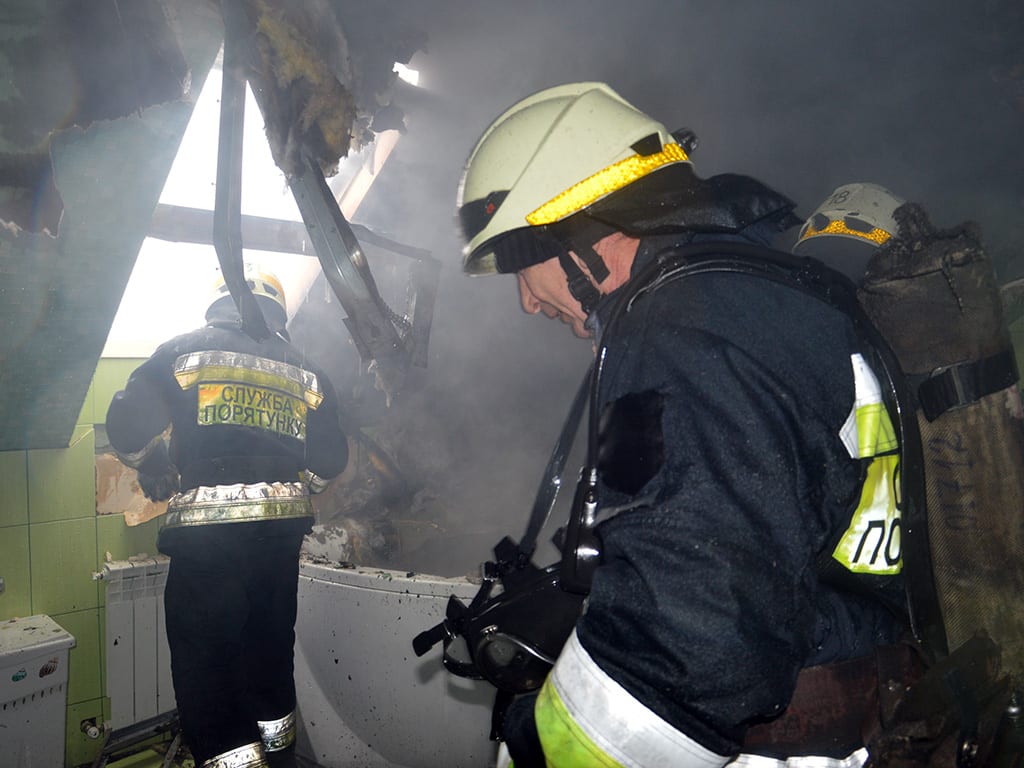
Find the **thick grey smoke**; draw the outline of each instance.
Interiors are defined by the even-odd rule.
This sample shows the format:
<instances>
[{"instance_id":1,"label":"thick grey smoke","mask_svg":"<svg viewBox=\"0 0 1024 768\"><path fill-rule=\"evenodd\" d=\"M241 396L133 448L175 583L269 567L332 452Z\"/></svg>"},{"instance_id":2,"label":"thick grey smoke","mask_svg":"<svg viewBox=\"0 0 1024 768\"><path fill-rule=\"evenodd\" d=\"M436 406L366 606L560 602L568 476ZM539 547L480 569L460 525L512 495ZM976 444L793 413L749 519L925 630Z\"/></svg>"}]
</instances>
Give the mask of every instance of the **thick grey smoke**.
<instances>
[{"instance_id":1,"label":"thick grey smoke","mask_svg":"<svg viewBox=\"0 0 1024 768\"><path fill-rule=\"evenodd\" d=\"M635 0L627 3L596 0L498 2L494 0L409 1L388 5L394 18L427 32L427 49L411 62L422 70L423 93L399 95L409 127L357 219L383 234L433 252L444 263L424 386L405 407L425 413L440 432L434 457L421 457L423 467L445 473L453 524L521 535L540 475L574 389L588 361L589 347L556 322L522 314L512 277L466 278L459 273L461 242L453 214L456 188L464 160L485 126L511 103L540 88L575 80L603 80L672 129L688 125L701 139L694 163L700 176L731 172L753 175L794 199L805 216L839 183L874 181L928 207L939 225L978 220L1004 280L1024 273L1024 162L1018 146L1024 131L1024 18L1019 4L1002 0L825 1L791 0ZM374 13L377 4L339 3L341 19ZM459 566L485 558L487 549L450 556Z\"/></svg>"}]
</instances>

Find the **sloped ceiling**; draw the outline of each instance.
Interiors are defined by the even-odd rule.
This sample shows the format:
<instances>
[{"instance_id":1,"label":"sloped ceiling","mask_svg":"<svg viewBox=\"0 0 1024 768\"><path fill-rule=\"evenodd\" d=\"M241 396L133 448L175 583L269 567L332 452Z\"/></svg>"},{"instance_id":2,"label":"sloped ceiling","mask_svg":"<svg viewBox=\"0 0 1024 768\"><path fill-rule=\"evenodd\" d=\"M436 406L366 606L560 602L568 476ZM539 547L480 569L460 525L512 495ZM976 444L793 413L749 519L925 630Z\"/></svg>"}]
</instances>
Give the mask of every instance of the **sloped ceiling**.
<instances>
[{"instance_id":1,"label":"sloped ceiling","mask_svg":"<svg viewBox=\"0 0 1024 768\"><path fill-rule=\"evenodd\" d=\"M192 110L191 94L197 93L218 52L223 31L216 5L195 0L117 2L113 0L37 2L5 3L0 16L0 298L0 450L66 447L151 217Z\"/></svg>"}]
</instances>

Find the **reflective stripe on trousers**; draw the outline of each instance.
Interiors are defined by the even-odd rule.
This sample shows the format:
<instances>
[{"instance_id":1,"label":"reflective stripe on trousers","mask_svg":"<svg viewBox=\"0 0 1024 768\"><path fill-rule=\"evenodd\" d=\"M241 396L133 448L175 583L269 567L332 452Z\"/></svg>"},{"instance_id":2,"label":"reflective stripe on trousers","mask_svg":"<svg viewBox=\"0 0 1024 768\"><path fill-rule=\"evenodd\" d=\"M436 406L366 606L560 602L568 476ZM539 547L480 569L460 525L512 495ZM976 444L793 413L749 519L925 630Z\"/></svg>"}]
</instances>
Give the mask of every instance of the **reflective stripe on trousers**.
<instances>
[{"instance_id":1,"label":"reflective stripe on trousers","mask_svg":"<svg viewBox=\"0 0 1024 768\"><path fill-rule=\"evenodd\" d=\"M288 748L294 743L296 734L295 715L294 710L283 717L273 720L257 722L263 744L267 752L277 752Z\"/></svg>"},{"instance_id":2,"label":"reflective stripe on trousers","mask_svg":"<svg viewBox=\"0 0 1024 768\"><path fill-rule=\"evenodd\" d=\"M741 768L860 768L867 761L867 750L860 749L845 758L802 756L785 760L746 754L731 759L708 750L649 710L599 668L580 643L574 631L566 644L538 697L534 716L548 768L651 768L655 766L672 766L676 768L721 768L726 765Z\"/></svg>"},{"instance_id":3,"label":"reflective stripe on trousers","mask_svg":"<svg viewBox=\"0 0 1024 768\"><path fill-rule=\"evenodd\" d=\"M844 758L834 758L822 756L803 756L791 757L785 760L762 756L743 754L734 759L727 766L739 768L860 768L866 764L869 755L865 748L861 748Z\"/></svg>"},{"instance_id":4,"label":"reflective stripe on trousers","mask_svg":"<svg viewBox=\"0 0 1024 768\"><path fill-rule=\"evenodd\" d=\"M212 757L203 762L201 768L269 768L269 764L266 759L261 742L254 742Z\"/></svg>"},{"instance_id":5,"label":"reflective stripe on trousers","mask_svg":"<svg viewBox=\"0 0 1024 768\"><path fill-rule=\"evenodd\" d=\"M733 766L740 768L860 768L865 765L868 757L867 750L863 748L842 759L813 756L792 757L785 761L768 757L753 755L741 755L732 762L728 764L726 768ZM499 749L496 768L515 768L505 744L500 744Z\"/></svg>"}]
</instances>

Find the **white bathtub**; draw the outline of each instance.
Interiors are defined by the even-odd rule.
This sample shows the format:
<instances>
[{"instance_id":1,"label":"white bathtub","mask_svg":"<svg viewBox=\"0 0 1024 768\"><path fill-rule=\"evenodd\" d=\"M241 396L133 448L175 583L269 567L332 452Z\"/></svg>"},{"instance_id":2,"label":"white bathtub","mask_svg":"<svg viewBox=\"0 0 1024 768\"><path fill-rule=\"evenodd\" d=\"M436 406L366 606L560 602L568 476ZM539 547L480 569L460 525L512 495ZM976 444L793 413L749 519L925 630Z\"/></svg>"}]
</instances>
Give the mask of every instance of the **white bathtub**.
<instances>
[{"instance_id":1,"label":"white bathtub","mask_svg":"<svg viewBox=\"0 0 1024 768\"><path fill-rule=\"evenodd\" d=\"M295 654L298 720L297 752L327 768L486 768L495 764L496 744L488 739L494 690L489 684L455 677L442 668L440 644L422 659L412 652L412 637L442 620L449 595L454 593L468 602L478 587L465 578L447 578L371 568L339 568L305 559L300 567Z\"/></svg>"}]
</instances>

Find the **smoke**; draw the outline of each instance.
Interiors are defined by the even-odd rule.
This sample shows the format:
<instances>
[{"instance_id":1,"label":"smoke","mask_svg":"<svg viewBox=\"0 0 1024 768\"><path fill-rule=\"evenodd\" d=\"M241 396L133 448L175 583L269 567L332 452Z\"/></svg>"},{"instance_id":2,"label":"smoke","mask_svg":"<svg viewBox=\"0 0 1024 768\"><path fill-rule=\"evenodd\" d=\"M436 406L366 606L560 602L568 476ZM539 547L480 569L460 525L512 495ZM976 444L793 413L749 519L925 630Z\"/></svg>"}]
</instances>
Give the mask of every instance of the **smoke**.
<instances>
[{"instance_id":1,"label":"smoke","mask_svg":"<svg viewBox=\"0 0 1024 768\"><path fill-rule=\"evenodd\" d=\"M450 530L482 527L521 536L541 473L591 350L557 322L522 314L513 277L468 278L459 273L461 244L454 211L456 189L465 158L488 123L516 100L543 87L576 80L603 80L670 128L691 127L701 140L694 161L700 176L731 172L753 175L798 202L798 214L807 215L835 186L853 181L873 181L926 206L944 227L970 218L979 222L1003 279L1023 273L1024 167L1018 143L1024 127L1024 25L1018 4L996 0L909 0L905 3L769 0L696 1L668 0L599 1L405 0L389 6L392 17L427 34L427 50L414 55L410 65L421 70L422 91L399 90L395 101L407 112L407 130L356 219L391 238L430 250L444 263L432 330L430 360L421 389L391 413L423 423L426 436L406 445L434 455L406 458L407 465L428 467L446 494ZM375 12L376 4L338 2L341 22ZM447 555L458 567L484 559L488 551L455 552L453 544Z\"/></svg>"}]
</instances>

